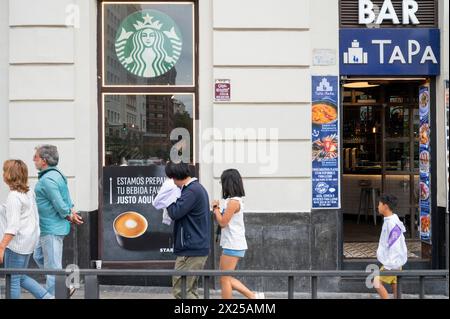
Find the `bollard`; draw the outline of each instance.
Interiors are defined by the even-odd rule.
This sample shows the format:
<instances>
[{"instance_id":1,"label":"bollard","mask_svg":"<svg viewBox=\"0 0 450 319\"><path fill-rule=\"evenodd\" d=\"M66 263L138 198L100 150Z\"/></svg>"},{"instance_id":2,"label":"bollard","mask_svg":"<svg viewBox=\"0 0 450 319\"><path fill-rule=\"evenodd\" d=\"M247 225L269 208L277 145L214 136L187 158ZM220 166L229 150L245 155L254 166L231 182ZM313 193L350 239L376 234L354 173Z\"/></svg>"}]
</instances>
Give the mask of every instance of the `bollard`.
<instances>
[{"instance_id":1,"label":"bollard","mask_svg":"<svg viewBox=\"0 0 450 319\"><path fill-rule=\"evenodd\" d=\"M85 299L99 299L99 288L97 275L86 275L85 278Z\"/></svg>"},{"instance_id":2,"label":"bollard","mask_svg":"<svg viewBox=\"0 0 450 319\"><path fill-rule=\"evenodd\" d=\"M294 277L292 276L288 276L288 299L294 299Z\"/></svg>"},{"instance_id":3,"label":"bollard","mask_svg":"<svg viewBox=\"0 0 450 319\"><path fill-rule=\"evenodd\" d=\"M399 275L397 278L397 299L402 299L402 279Z\"/></svg>"},{"instance_id":4,"label":"bollard","mask_svg":"<svg viewBox=\"0 0 450 319\"><path fill-rule=\"evenodd\" d=\"M420 276L420 299L425 299L425 290L424 277L422 276Z\"/></svg>"},{"instance_id":5,"label":"bollard","mask_svg":"<svg viewBox=\"0 0 450 319\"><path fill-rule=\"evenodd\" d=\"M66 285L66 276L64 275L56 275L55 278L55 299L69 299L69 289Z\"/></svg>"},{"instance_id":6,"label":"bollard","mask_svg":"<svg viewBox=\"0 0 450 319\"><path fill-rule=\"evenodd\" d=\"M312 276L311 279L311 298L313 299L317 299L317 278L316 276Z\"/></svg>"},{"instance_id":7,"label":"bollard","mask_svg":"<svg viewBox=\"0 0 450 319\"><path fill-rule=\"evenodd\" d=\"M187 288L187 280L186 276L181 276L181 297L182 299L186 299L187 291L186 292Z\"/></svg>"},{"instance_id":8,"label":"bollard","mask_svg":"<svg viewBox=\"0 0 450 319\"><path fill-rule=\"evenodd\" d=\"M5 281L5 299L11 299L11 274L6 274Z\"/></svg>"},{"instance_id":9,"label":"bollard","mask_svg":"<svg viewBox=\"0 0 450 319\"><path fill-rule=\"evenodd\" d=\"M204 292L204 299L210 299L210 295L209 286L210 277L208 276L204 276L203 280Z\"/></svg>"}]
</instances>

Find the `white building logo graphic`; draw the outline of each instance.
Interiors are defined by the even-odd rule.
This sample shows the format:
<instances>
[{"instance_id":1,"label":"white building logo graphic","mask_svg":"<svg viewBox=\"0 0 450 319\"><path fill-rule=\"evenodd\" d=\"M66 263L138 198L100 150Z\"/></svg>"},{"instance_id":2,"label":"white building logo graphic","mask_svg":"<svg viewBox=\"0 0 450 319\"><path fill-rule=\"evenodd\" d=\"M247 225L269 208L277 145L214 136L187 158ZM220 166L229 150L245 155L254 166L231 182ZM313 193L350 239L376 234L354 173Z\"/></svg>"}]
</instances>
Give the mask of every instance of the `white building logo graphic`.
<instances>
[{"instance_id":1,"label":"white building logo graphic","mask_svg":"<svg viewBox=\"0 0 450 319\"><path fill-rule=\"evenodd\" d=\"M325 194L329 189L329 185L327 183L323 182L320 182L316 185L315 190L318 194Z\"/></svg>"},{"instance_id":2,"label":"white building logo graphic","mask_svg":"<svg viewBox=\"0 0 450 319\"><path fill-rule=\"evenodd\" d=\"M344 52L343 61L344 59L344 64L367 64L368 62L368 56L367 52L364 52L362 48L359 47L359 43L357 40L353 40L351 46L351 48L348 48L347 52Z\"/></svg>"},{"instance_id":3,"label":"white building logo graphic","mask_svg":"<svg viewBox=\"0 0 450 319\"><path fill-rule=\"evenodd\" d=\"M316 91L319 92L332 92L333 90L333 88L327 80L326 78L322 78L321 82L319 84L316 88Z\"/></svg>"}]
</instances>

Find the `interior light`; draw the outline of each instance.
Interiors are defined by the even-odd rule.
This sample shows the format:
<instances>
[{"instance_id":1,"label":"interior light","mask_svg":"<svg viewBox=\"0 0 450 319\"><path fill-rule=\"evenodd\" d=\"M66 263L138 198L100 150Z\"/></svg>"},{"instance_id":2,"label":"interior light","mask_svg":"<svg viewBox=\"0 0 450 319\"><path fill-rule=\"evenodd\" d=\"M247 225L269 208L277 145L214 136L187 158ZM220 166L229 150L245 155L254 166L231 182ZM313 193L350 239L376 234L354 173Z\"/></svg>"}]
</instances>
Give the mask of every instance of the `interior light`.
<instances>
[{"instance_id":1,"label":"interior light","mask_svg":"<svg viewBox=\"0 0 450 319\"><path fill-rule=\"evenodd\" d=\"M367 88L380 86L377 84L368 84L370 83L365 81L363 82L355 82L345 83L343 86L343 87L348 88Z\"/></svg>"}]
</instances>

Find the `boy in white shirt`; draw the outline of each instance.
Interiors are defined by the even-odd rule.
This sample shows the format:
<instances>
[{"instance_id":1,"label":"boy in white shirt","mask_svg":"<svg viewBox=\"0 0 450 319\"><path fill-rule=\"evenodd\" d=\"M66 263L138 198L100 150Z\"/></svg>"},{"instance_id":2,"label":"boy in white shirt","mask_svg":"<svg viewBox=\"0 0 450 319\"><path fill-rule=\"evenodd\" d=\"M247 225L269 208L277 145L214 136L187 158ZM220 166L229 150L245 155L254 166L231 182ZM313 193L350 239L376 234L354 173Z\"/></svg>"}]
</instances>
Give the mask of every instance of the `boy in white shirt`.
<instances>
[{"instance_id":1,"label":"boy in white shirt","mask_svg":"<svg viewBox=\"0 0 450 319\"><path fill-rule=\"evenodd\" d=\"M403 224L393 212L397 204L397 198L392 195L382 195L379 199L378 211L384 218L383 225L377 252L377 259L382 264L381 271L386 270L401 270L407 259L407 249L403 233L407 231L406 230ZM382 283L390 284L393 290L394 298L397 298L397 276L377 276L374 280L374 286L382 299L388 299L388 292Z\"/></svg>"}]
</instances>

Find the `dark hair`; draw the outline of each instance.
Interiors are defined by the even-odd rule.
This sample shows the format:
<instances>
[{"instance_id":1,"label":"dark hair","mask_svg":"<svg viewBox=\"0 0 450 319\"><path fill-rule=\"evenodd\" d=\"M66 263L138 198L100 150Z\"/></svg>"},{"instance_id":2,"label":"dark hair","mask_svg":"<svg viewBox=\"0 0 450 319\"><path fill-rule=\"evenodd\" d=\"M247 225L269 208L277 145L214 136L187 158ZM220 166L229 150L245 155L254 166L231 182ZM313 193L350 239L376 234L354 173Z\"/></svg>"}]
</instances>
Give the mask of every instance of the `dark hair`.
<instances>
[{"instance_id":1,"label":"dark hair","mask_svg":"<svg viewBox=\"0 0 450 319\"><path fill-rule=\"evenodd\" d=\"M239 172L235 169L227 169L222 173L221 177L222 191L222 195L224 199L232 197L241 197L245 196L245 193L241 176Z\"/></svg>"},{"instance_id":2,"label":"dark hair","mask_svg":"<svg viewBox=\"0 0 450 319\"><path fill-rule=\"evenodd\" d=\"M188 164L183 162L178 163L174 163L170 161L166 164L165 171L167 177L172 178L178 180L183 180L191 176L191 173Z\"/></svg>"},{"instance_id":3,"label":"dark hair","mask_svg":"<svg viewBox=\"0 0 450 319\"><path fill-rule=\"evenodd\" d=\"M393 210L396 208L398 200L396 196L387 194L384 194L379 197L379 202L380 202L386 205L392 210Z\"/></svg>"}]
</instances>

